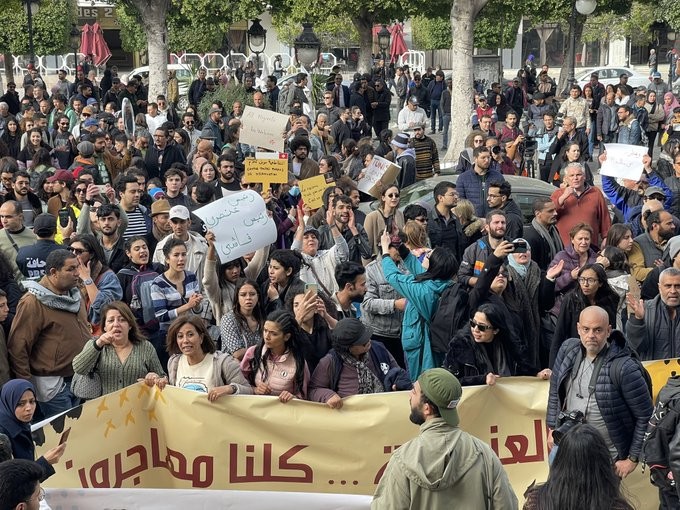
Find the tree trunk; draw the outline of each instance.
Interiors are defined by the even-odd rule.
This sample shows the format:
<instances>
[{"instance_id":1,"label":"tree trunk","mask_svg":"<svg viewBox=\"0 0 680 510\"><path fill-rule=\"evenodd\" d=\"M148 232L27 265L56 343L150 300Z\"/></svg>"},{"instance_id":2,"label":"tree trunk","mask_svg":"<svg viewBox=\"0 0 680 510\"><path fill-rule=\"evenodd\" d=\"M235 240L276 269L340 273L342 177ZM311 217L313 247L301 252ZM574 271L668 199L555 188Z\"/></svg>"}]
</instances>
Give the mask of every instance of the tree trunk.
<instances>
[{"instance_id":1,"label":"tree trunk","mask_svg":"<svg viewBox=\"0 0 680 510\"><path fill-rule=\"evenodd\" d=\"M374 17L363 9L358 16L352 18L352 21L359 34L360 42L359 52L357 65L359 73L370 73L373 66L372 56L373 42L373 31Z\"/></svg>"},{"instance_id":2,"label":"tree trunk","mask_svg":"<svg viewBox=\"0 0 680 510\"><path fill-rule=\"evenodd\" d=\"M565 46L565 56L561 70L557 90L558 97L564 92L566 91L568 97L567 85L569 85L567 81L574 62L570 49L569 39L567 39L567 43ZM575 20L575 27L572 27L570 22L568 38L572 38L572 30L575 30L575 39L574 52L579 46L586 17L577 13ZM578 70L574 68L574 74L576 78Z\"/></svg>"},{"instance_id":3,"label":"tree trunk","mask_svg":"<svg viewBox=\"0 0 680 510\"><path fill-rule=\"evenodd\" d=\"M6 82L8 83L14 81L13 68L14 59L11 53L3 53L4 61L4 67Z\"/></svg>"},{"instance_id":4,"label":"tree trunk","mask_svg":"<svg viewBox=\"0 0 680 510\"><path fill-rule=\"evenodd\" d=\"M609 43L610 42L606 39L600 39L599 44L599 65L602 66L606 66L607 64L607 50Z\"/></svg>"},{"instance_id":5,"label":"tree trunk","mask_svg":"<svg viewBox=\"0 0 680 510\"><path fill-rule=\"evenodd\" d=\"M450 17L452 30L451 75L452 79L451 118L451 124L449 130L450 138L447 152L443 159L447 161L456 161L464 146L464 142L471 129L471 108L473 97L473 82L474 78L473 59L474 42L473 37L474 21L488 0L454 0Z\"/></svg>"},{"instance_id":6,"label":"tree trunk","mask_svg":"<svg viewBox=\"0 0 680 510\"><path fill-rule=\"evenodd\" d=\"M149 68L149 75L148 98L149 102L155 102L157 95L165 95L167 90L168 43L167 17L170 6L170 0L132 0L133 5L138 9L147 38L147 48Z\"/></svg>"}]
</instances>

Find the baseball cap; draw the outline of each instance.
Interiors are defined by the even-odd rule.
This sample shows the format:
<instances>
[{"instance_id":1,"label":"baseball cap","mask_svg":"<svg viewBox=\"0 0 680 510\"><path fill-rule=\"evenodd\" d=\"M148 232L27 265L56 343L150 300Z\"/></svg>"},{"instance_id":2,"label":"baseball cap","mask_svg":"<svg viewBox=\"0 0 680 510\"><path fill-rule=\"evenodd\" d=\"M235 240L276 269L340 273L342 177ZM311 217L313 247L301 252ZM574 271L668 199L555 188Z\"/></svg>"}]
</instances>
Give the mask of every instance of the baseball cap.
<instances>
[{"instance_id":1,"label":"baseball cap","mask_svg":"<svg viewBox=\"0 0 680 510\"><path fill-rule=\"evenodd\" d=\"M419 102L416 96L411 96L409 99L409 103L413 104L414 105L418 105L419 103Z\"/></svg>"},{"instance_id":2,"label":"baseball cap","mask_svg":"<svg viewBox=\"0 0 680 510\"><path fill-rule=\"evenodd\" d=\"M88 107L89 106L94 104L98 104L98 101L94 98L90 97L92 98L88 98L86 103Z\"/></svg>"},{"instance_id":3,"label":"baseball cap","mask_svg":"<svg viewBox=\"0 0 680 510\"><path fill-rule=\"evenodd\" d=\"M646 197L650 197L653 195L657 194L663 196L665 200L665 194L664 190L660 187L656 186L649 186L645 191L644 196Z\"/></svg>"},{"instance_id":4,"label":"baseball cap","mask_svg":"<svg viewBox=\"0 0 680 510\"><path fill-rule=\"evenodd\" d=\"M308 233L314 234L317 238L318 240L319 236L319 232L315 227L311 226L307 226L304 230L303 235L310 234Z\"/></svg>"},{"instance_id":5,"label":"baseball cap","mask_svg":"<svg viewBox=\"0 0 680 510\"><path fill-rule=\"evenodd\" d=\"M420 385L421 391L428 399L438 407L441 416L450 426L457 427L459 423L459 416L457 410L457 406L462 396L462 386L456 377L450 372L443 368L434 368L425 371L419 376L418 381Z\"/></svg>"},{"instance_id":6,"label":"baseball cap","mask_svg":"<svg viewBox=\"0 0 680 510\"><path fill-rule=\"evenodd\" d=\"M56 217L53 215L48 213L44 213L39 215L34 219L34 223L33 230L36 236L41 237L48 237L56 233Z\"/></svg>"},{"instance_id":7,"label":"baseball cap","mask_svg":"<svg viewBox=\"0 0 680 510\"><path fill-rule=\"evenodd\" d=\"M98 126L98 122L97 119L91 118L89 118L83 122L83 127L85 127L85 128Z\"/></svg>"},{"instance_id":8,"label":"baseball cap","mask_svg":"<svg viewBox=\"0 0 680 510\"><path fill-rule=\"evenodd\" d=\"M180 205L176 205L169 210L169 219L175 219L190 220L190 213L188 209L184 206Z\"/></svg>"},{"instance_id":9,"label":"baseball cap","mask_svg":"<svg viewBox=\"0 0 680 510\"><path fill-rule=\"evenodd\" d=\"M58 181L65 182L72 182L75 180L73 174L67 170L57 170L53 176L47 178L47 182L51 182L50 183Z\"/></svg>"},{"instance_id":10,"label":"baseball cap","mask_svg":"<svg viewBox=\"0 0 680 510\"><path fill-rule=\"evenodd\" d=\"M220 108L214 107L210 109L209 114L210 115L212 115L214 113L222 113L222 110Z\"/></svg>"},{"instance_id":11,"label":"baseball cap","mask_svg":"<svg viewBox=\"0 0 680 510\"><path fill-rule=\"evenodd\" d=\"M675 236L668 240L665 250L668 254L670 258L671 264L673 261L680 251L680 236Z\"/></svg>"},{"instance_id":12,"label":"baseball cap","mask_svg":"<svg viewBox=\"0 0 680 510\"><path fill-rule=\"evenodd\" d=\"M87 106L86 106L82 109L82 113L87 113L91 115L95 112L93 110L91 107Z\"/></svg>"},{"instance_id":13,"label":"baseball cap","mask_svg":"<svg viewBox=\"0 0 680 510\"><path fill-rule=\"evenodd\" d=\"M84 141L77 144L77 149L80 155L84 157L89 157L93 155L95 150L93 143L88 141ZM95 122L96 125L96 121Z\"/></svg>"},{"instance_id":14,"label":"baseball cap","mask_svg":"<svg viewBox=\"0 0 680 510\"><path fill-rule=\"evenodd\" d=\"M408 149L409 140L410 138L408 134L403 133L399 133L395 135L390 144L401 149Z\"/></svg>"},{"instance_id":15,"label":"baseball cap","mask_svg":"<svg viewBox=\"0 0 680 510\"><path fill-rule=\"evenodd\" d=\"M662 76L660 72L656 72L652 73L652 78L661 78Z\"/></svg>"},{"instance_id":16,"label":"baseball cap","mask_svg":"<svg viewBox=\"0 0 680 510\"><path fill-rule=\"evenodd\" d=\"M168 199L159 199L151 204L151 218L159 214L168 213L170 212L170 207Z\"/></svg>"},{"instance_id":17,"label":"baseball cap","mask_svg":"<svg viewBox=\"0 0 680 510\"><path fill-rule=\"evenodd\" d=\"M363 324L359 319L353 318L344 318L337 322L336 326L331 333L333 343L341 347L348 348L357 345L365 345L371 339L372 331Z\"/></svg>"}]
</instances>

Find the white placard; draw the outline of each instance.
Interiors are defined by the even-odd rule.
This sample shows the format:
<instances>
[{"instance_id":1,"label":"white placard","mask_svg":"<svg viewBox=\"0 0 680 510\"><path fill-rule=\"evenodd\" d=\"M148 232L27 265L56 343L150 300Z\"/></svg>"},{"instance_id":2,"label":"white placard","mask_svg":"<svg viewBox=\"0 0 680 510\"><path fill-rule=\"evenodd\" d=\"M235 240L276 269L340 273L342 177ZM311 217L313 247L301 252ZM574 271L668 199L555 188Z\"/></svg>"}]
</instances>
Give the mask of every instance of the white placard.
<instances>
[{"instance_id":1,"label":"white placard","mask_svg":"<svg viewBox=\"0 0 680 510\"><path fill-rule=\"evenodd\" d=\"M358 181L358 189L376 198L380 198L380 186L376 186L380 180L382 185L388 185L394 183L400 171L400 167L386 159L378 156L374 156L369 165L364 171L365 177Z\"/></svg>"},{"instance_id":2,"label":"white placard","mask_svg":"<svg viewBox=\"0 0 680 510\"><path fill-rule=\"evenodd\" d=\"M211 230L215 235L215 248L222 263L241 257L275 241L277 231L274 221L269 217L264 200L259 194L251 190L247 190L231 194L193 211L195 215L202 219L207 229Z\"/></svg>"},{"instance_id":3,"label":"white placard","mask_svg":"<svg viewBox=\"0 0 680 510\"><path fill-rule=\"evenodd\" d=\"M643 171L643 166L642 158L648 152L648 148L642 146L623 144L610 143L605 145L606 153L606 161L601 165L600 174L617 178L621 178L639 181Z\"/></svg>"},{"instance_id":4,"label":"white placard","mask_svg":"<svg viewBox=\"0 0 680 510\"><path fill-rule=\"evenodd\" d=\"M266 109L256 108L250 106L246 106L240 120L242 124L239 141L240 143L272 150L284 153L285 147L284 133L289 120L289 116Z\"/></svg>"}]
</instances>

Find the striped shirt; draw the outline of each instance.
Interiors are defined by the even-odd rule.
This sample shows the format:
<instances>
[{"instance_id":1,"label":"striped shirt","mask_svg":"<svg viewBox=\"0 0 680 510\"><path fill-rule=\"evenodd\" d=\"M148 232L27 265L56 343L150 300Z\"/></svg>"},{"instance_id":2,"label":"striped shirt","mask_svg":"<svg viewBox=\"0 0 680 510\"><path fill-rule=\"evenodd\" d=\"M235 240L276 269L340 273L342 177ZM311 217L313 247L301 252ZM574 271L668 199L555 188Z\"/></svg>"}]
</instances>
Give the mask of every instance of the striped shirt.
<instances>
[{"instance_id":1,"label":"striped shirt","mask_svg":"<svg viewBox=\"0 0 680 510\"><path fill-rule=\"evenodd\" d=\"M174 284L167 279L165 274L161 274L153 280L151 288L151 295L155 311L155 315L160 324L160 330L167 332L171 323L178 315L177 308L187 303L190 296L199 292L199 287L195 272L184 271L184 279L183 283L184 291L184 295L180 294Z\"/></svg>"},{"instance_id":2,"label":"striped shirt","mask_svg":"<svg viewBox=\"0 0 680 510\"><path fill-rule=\"evenodd\" d=\"M128 219L128 226L123 234L123 238L127 239L134 236L145 236L148 234L145 215L141 208L138 205L133 211L129 212L126 211Z\"/></svg>"},{"instance_id":3,"label":"striped shirt","mask_svg":"<svg viewBox=\"0 0 680 510\"><path fill-rule=\"evenodd\" d=\"M434 172L439 173L440 168L438 152L435 141L424 135L422 139L414 138L412 141L412 146L416 154L416 180L418 181L432 177Z\"/></svg>"}]
</instances>

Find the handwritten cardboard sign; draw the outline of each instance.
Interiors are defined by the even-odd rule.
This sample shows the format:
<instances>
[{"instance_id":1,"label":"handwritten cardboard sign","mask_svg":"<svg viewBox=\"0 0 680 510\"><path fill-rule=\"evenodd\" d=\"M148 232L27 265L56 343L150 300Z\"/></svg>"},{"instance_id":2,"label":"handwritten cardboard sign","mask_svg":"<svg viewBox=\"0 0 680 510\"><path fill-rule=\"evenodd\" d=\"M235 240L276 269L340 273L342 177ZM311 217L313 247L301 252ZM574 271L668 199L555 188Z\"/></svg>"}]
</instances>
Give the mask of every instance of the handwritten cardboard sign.
<instances>
[{"instance_id":1,"label":"handwritten cardboard sign","mask_svg":"<svg viewBox=\"0 0 680 510\"><path fill-rule=\"evenodd\" d=\"M380 198L381 187L385 185L394 183L401 170L399 166L379 156L374 156L368 167L364 170L365 174L364 178L358 181L358 189L376 198Z\"/></svg>"},{"instance_id":2,"label":"handwritten cardboard sign","mask_svg":"<svg viewBox=\"0 0 680 510\"><path fill-rule=\"evenodd\" d=\"M265 184L274 183L284 183L288 182L288 160L285 154L281 155L285 157L279 157L276 159L257 159L249 158L245 159L245 171L244 178L247 183L261 183Z\"/></svg>"},{"instance_id":3,"label":"handwritten cardboard sign","mask_svg":"<svg viewBox=\"0 0 680 510\"><path fill-rule=\"evenodd\" d=\"M324 192L327 188L335 185L335 182L327 183L324 175L320 175L310 178L298 181L301 193L305 203L310 209L318 209L323 205L322 196Z\"/></svg>"},{"instance_id":4,"label":"handwritten cardboard sign","mask_svg":"<svg viewBox=\"0 0 680 510\"><path fill-rule=\"evenodd\" d=\"M239 139L240 143L272 150L283 152L285 143L284 134L289 118L288 116L274 111L246 106L240 121L242 125Z\"/></svg>"},{"instance_id":5,"label":"handwritten cardboard sign","mask_svg":"<svg viewBox=\"0 0 680 510\"><path fill-rule=\"evenodd\" d=\"M603 164L600 170L601 175L605 175L617 178L623 178L638 181L642 174L644 166L642 160L643 157L648 151L647 147L634 145L610 143L605 145L606 153L606 160Z\"/></svg>"},{"instance_id":6,"label":"handwritten cardboard sign","mask_svg":"<svg viewBox=\"0 0 680 510\"><path fill-rule=\"evenodd\" d=\"M197 216L203 220L207 228L215 234L215 247L221 261L225 262L236 259L269 244L273 243L276 239L276 227L274 221L269 217L264 201L260 195L254 191L249 190L231 194L204 206L194 211Z\"/></svg>"}]
</instances>

